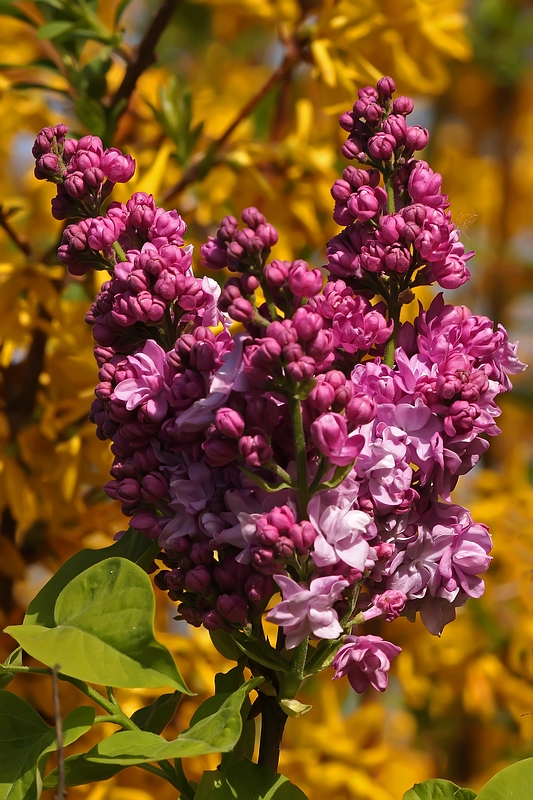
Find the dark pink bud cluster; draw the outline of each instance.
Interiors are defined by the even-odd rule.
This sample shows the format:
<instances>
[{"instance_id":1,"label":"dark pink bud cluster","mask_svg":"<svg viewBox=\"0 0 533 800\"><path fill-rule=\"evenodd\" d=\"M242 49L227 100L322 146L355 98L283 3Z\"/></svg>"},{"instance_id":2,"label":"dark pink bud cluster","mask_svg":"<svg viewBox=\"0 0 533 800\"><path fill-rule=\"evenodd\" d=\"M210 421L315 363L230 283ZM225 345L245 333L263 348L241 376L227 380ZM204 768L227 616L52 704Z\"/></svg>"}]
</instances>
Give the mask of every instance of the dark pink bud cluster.
<instances>
[{"instance_id":1,"label":"dark pink bud cluster","mask_svg":"<svg viewBox=\"0 0 533 800\"><path fill-rule=\"evenodd\" d=\"M262 266L271 249L278 242L278 234L276 230L256 208L252 207L243 210L242 219L246 227L240 229L238 221L234 216L228 216L223 219L215 237L210 237L207 244L201 247L202 263L210 269L220 269L226 267L233 271L246 272L249 267Z\"/></svg>"},{"instance_id":2,"label":"dark pink bud cluster","mask_svg":"<svg viewBox=\"0 0 533 800\"><path fill-rule=\"evenodd\" d=\"M35 175L38 179L51 181L57 184L57 195L52 201L52 215L59 220L75 217L81 218L91 216L100 210L102 204L109 195L115 183L126 183L131 179L135 171L135 162L130 155L125 155L116 148L105 149L100 138L92 135L84 136L79 140L65 138L68 130L63 123L52 128L48 127L42 129L35 140L32 152L36 160Z\"/></svg>"}]
</instances>

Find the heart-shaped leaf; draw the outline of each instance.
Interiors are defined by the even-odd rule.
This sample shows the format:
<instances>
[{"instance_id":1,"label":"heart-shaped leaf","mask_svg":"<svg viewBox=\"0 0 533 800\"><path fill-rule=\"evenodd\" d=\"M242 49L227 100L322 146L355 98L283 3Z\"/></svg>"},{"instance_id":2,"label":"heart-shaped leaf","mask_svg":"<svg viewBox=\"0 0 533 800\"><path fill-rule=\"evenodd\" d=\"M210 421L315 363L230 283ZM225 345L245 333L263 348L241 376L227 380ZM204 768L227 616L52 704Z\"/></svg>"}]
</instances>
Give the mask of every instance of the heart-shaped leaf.
<instances>
[{"instance_id":1,"label":"heart-shaped leaf","mask_svg":"<svg viewBox=\"0 0 533 800\"><path fill-rule=\"evenodd\" d=\"M478 795L478 800L530 800L533 795L533 758L529 758L518 762L498 772L480 791Z\"/></svg>"},{"instance_id":2,"label":"heart-shaped leaf","mask_svg":"<svg viewBox=\"0 0 533 800\"><path fill-rule=\"evenodd\" d=\"M247 760L243 760L234 764L226 771L205 772L197 788L194 800L249 800L308 800L303 792L283 776L273 772L266 766L253 763Z\"/></svg>"},{"instance_id":3,"label":"heart-shaped leaf","mask_svg":"<svg viewBox=\"0 0 533 800\"><path fill-rule=\"evenodd\" d=\"M476 797L476 793L470 789L463 789L451 782L443 779L432 779L416 785L404 794L403 800L472 800Z\"/></svg>"},{"instance_id":4,"label":"heart-shaped leaf","mask_svg":"<svg viewBox=\"0 0 533 800\"><path fill-rule=\"evenodd\" d=\"M126 559L113 557L96 564L71 580L60 593L55 604L53 627L25 623L19 626L10 626L6 630L30 655L50 667L57 665L62 673L87 682L125 688L152 688L169 686L185 693L190 694L181 677L170 652L155 640L153 628L155 601L150 579L141 568Z\"/></svg>"}]
</instances>

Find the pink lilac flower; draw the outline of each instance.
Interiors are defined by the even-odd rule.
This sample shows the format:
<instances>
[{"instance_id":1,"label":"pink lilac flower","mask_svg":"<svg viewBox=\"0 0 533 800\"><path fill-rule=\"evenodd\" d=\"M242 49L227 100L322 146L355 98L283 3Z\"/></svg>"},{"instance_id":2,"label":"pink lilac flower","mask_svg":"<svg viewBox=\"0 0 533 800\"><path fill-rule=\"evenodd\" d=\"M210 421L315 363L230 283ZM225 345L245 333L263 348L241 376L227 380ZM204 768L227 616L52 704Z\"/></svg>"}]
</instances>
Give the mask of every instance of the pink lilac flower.
<instances>
[{"instance_id":1,"label":"pink lilac flower","mask_svg":"<svg viewBox=\"0 0 533 800\"><path fill-rule=\"evenodd\" d=\"M387 687L391 661L401 652L401 648L389 642L385 641L380 636L368 635L361 636L349 635L344 638L344 643L336 655L332 665L335 670L334 680L347 675L351 685L356 692L362 693L370 686L378 691L383 692Z\"/></svg>"},{"instance_id":2,"label":"pink lilac flower","mask_svg":"<svg viewBox=\"0 0 533 800\"><path fill-rule=\"evenodd\" d=\"M332 607L334 602L339 599L344 589L349 585L347 581L334 576L318 578L311 581L308 589L303 587L287 576L275 574L274 579L282 592L283 600L268 613L267 620L282 627L286 637L286 648L292 649L302 642L308 635L328 639L336 639L342 632L337 613Z\"/></svg>"}]
</instances>

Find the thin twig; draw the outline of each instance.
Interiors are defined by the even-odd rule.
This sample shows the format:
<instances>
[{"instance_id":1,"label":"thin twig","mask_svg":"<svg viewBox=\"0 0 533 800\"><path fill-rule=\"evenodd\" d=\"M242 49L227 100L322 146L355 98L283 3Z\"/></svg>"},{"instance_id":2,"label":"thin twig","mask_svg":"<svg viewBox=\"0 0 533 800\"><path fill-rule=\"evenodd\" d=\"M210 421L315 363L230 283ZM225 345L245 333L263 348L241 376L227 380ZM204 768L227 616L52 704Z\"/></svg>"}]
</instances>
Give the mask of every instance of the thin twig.
<instances>
[{"instance_id":1,"label":"thin twig","mask_svg":"<svg viewBox=\"0 0 533 800\"><path fill-rule=\"evenodd\" d=\"M212 158L222 147L241 122L248 117L265 96L271 92L290 72L298 59L299 53L298 49L295 45L288 48L283 61L267 81L241 109L234 119L221 135L209 148L207 156L190 165L180 180L173 186L166 190L162 198L163 202L167 202L182 192L184 188L202 176L202 170L206 157Z\"/></svg>"},{"instance_id":2,"label":"thin twig","mask_svg":"<svg viewBox=\"0 0 533 800\"><path fill-rule=\"evenodd\" d=\"M12 211L4 209L2 205L0 205L0 227L5 230L11 240L21 251L25 256L30 257L32 256L32 249L28 239L15 231L8 219Z\"/></svg>"},{"instance_id":3,"label":"thin twig","mask_svg":"<svg viewBox=\"0 0 533 800\"><path fill-rule=\"evenodd\" d=\"M64 761L63 748L63 737L62 720L59 702L58 683L58 674L60 667L56 664L51 671L56 732L58 760L58 779L56 796L56 800L64 800L67 794L65 786Z\"/></svg>"},{"instance_id":4,"label":"thin twig","mask_svg":"<svg viewBox=\"0 0 533 800\"><path fill-rule=\"evenodd\" d=\"M143 72L156 61L155 49L161 37L179 4L179 0L164 0L154 16L126 70L123 80L112 99L109 106L110 109L116 108L117 104L124 100L128 101L135 88L137 81Z\"/></svg>"}]
</instances>

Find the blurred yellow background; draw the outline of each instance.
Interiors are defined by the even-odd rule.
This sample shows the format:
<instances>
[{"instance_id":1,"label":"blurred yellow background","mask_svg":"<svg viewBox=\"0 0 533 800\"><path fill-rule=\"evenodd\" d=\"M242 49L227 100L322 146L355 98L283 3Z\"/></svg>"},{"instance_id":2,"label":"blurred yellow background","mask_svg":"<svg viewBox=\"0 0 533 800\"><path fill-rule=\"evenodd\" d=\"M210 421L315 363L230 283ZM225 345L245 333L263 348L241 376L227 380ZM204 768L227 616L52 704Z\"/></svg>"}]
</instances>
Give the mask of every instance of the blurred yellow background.
<instances>
[{"instance_id":1,"label":"blurred yellow background","mask_svg":"<svg viewBox=\"0 0 533 800\"><path fill-rule=\"evenodd\" d=\"M343 168L337 115L353 104L357 88L390 73L402 93L416 96L415 121L431 129L431 142L423 156L444 176L444 187L468 249L476 249L471 281L452 297L508 326L511 340L521 339L520 359L533 363L533 3L528 0L182 0L158 47L158 61L141 75L111 142L137 157L137 175L116 197L123 200L134 190L151 191L161 205L178 208L189 226L189 241L197 245L214 232L221 217L256 204L280 233L277 258L307 258L315 267L323 264L325 243L338 229L331 219L330 187ZM53 187L33 179L31 141L42 126L65 120L74 132L87 132L88 111L61 71L48 70L43 58L60 65L60 45L39 38L29 23L0 14L0 191L0 627L19 622L30 599L59 565L81 547L104 547L128 522L100 488L108 479L110 446L97 440L87 417L96 380L91 333L83 318L98 287L98 278L72 279L53 258L61 226L49 215ZM533 371L516 380L516 392L503 402L503 434L455 494L479 522L489 523L495 544L484 598L469 602L438 640L420 625L398 620L382 634L405 650L394 663L389 690L382 696L370 690L361 698L327 672L304 689L313 710L302 720L289 720L279 768L313 800L398 800L413 783L438 775L476 789L500 768L533 752ZM213 691L213 673L230 666L214 651L205 632L175 624L171 604L158 593L158 637L171 649L188 684L199 696L184 700L168 734L186 725L196 705ZM176 791L140 770L128 769L111 781L69 790L71 800L170 800ZM138 45L157 3L132 0L119 26L125 29L125 53ZM10 687L34 703L51 724L54 706L48 678L19 677ZM112 54L103 101L118 88L124 73L124 61ZM148 691L117 693L128 713L154 698ZM216 757L186 761L187 775L198 780L203 769L216 767ZM104 45L92 41L79 51L82 67L101 58ZM104 26L113 28L118 0L105 0L97 11ZM82 698L71 685L60 686L63 714ZM191 121L186 131L174 111L187 107L187 86L191 91ZM38 3L13 3L38 22L43 21ZM7 636L0 637L1 659L15 646ZM286 64L274 81L268 82L280 64ZM203 158L214 141L214 159Z\"/></svg>"}]
</instances>

